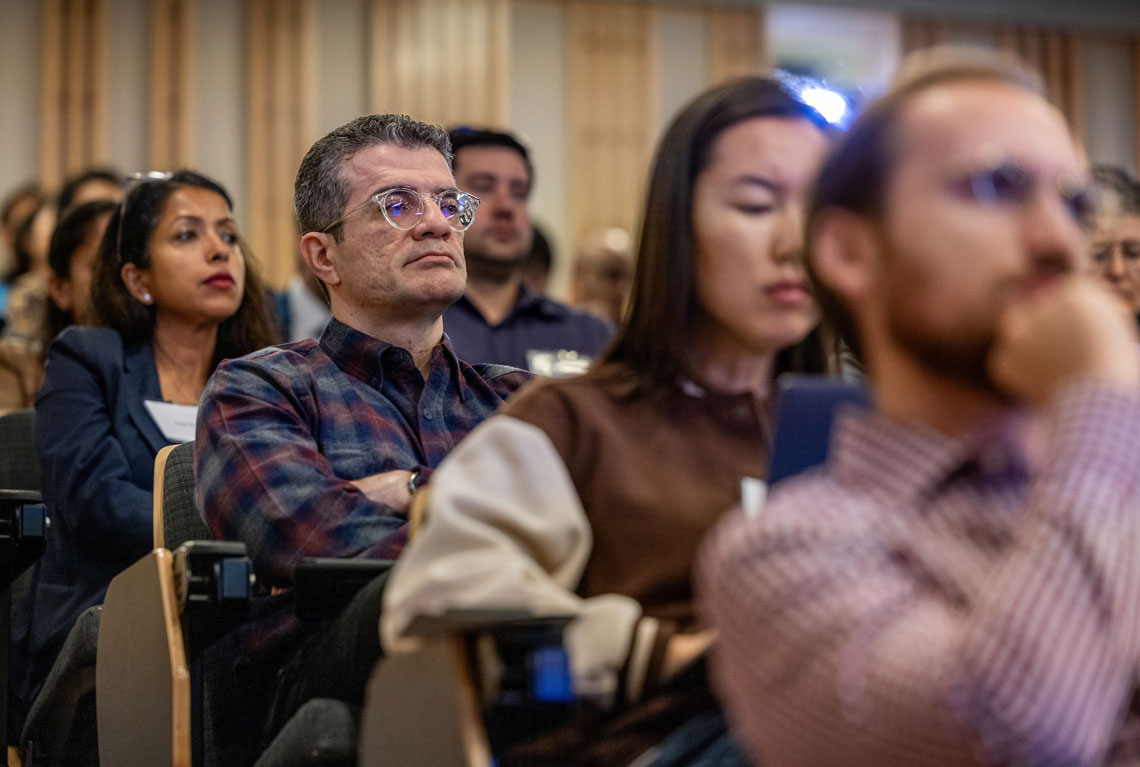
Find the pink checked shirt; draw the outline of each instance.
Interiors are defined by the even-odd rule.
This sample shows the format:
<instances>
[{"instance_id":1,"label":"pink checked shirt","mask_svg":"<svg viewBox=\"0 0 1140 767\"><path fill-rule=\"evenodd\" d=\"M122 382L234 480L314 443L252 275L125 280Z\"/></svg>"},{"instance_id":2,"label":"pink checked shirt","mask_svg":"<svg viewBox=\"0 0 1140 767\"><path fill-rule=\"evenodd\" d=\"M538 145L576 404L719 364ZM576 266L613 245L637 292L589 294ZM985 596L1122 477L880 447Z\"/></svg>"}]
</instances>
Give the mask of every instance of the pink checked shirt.
<instances>
[{"instance_id":1,"label":"pink checked shirt","mask_svg":"<svg viewBox=\"0 0 1140 767\"><path fill-rule=\"evenodd\" d=\"M1140 393L1089 381L1068 385L1049 407L1038 461L1031 461L1011 429L956 439L870 414L841 416L828 466L782 483L755 519L732 513L706 541L697 572L704 613L721 634L713 665L714 681L742 743L764 767L834 765L843 767L1138 764L1140 709L1132 705L1140 653Z\"/></svg>"}]
</instances>

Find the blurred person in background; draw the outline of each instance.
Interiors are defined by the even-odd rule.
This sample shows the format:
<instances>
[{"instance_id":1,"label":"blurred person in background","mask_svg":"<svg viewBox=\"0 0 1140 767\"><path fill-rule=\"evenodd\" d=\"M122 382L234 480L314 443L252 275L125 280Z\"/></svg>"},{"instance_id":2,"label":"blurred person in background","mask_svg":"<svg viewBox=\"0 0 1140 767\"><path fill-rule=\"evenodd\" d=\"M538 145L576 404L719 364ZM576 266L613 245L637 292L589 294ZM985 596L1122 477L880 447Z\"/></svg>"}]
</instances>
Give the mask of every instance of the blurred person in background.
<instances>
[{"instance_id":1,"label":"blurred person in background","mask_svg":"<svg viewBox=\"0 0 1140 767\"><path fill-rule=\"evenodd\" d=\"M16 258L13 252L17 233L23 223L38 210L45 198L38 183L29 183L17 188L5 198L0 216L0 249L0 275L4 275L0 283L0 317L5 307L10 283L14 277L16 269Z\"/></svg>"},{"instance_id":2,"label":"blurred person in background","mask_svg":"<svg viewBox=\"0 0 1140 767\"><path fill-rule=\"evenodd\" d=\"M522 271L522 280L527 289L537 295L546 295L548 291L548 286L550 275L553 269L554 261L553 247L548 236L540 226L532 224L533 234L531 249Z\"/></svg>"},{"instance_id":3,"label":"blurred person in background","mask_svg":"<svg viewBox=\"0 0 1140 767\"><path fill-rule=\"evenodd\" d=\"M1093 179L1098 199L1096 226L1092 240L1093 265L1096 272L1126 304L1133 315L1140 315L1140 189L1135 178L1122 168L1102 166L1093 169Z\"/></svg>"},{"instance_id":4,"label":"blurred person in background","mask_svg":"<svg viewBox=\"0 0 1140 767\"><path fill-rule=\"evenodd\" d=\"M272 292L273 307L281 327L283 340L288 343L307 339L318 340L333 316L327 291L298 250L295 254L294 273L283 292Z\"/></svg>"},{"instance_id":5,"label":"blurred person in background","mask_svg":"<svg viewBox=\"0 0 1140 767\"><path fill-rule=\"evenodd\" d=\"M594 313L613 323L619 322L632 283L634 268L634 256L631 237L626 230L616 227L611 227L590 233L584 239L575 259L572 292L572 302L577 307Z\"/></svg>"},{"instance_id":6,"label":"blurred person in background","mask_svg":"<svg viewBox=\"0 0 1140 767\"><path fill-rule=\"evenodd\" d=\"M449 133L454 153L454 173L457 186L481 198L480 212L465 235L464 248L468 272L466 293L444 313L444 328L459 357L467 361L509 365L543 375L556 376L580 372L609 345L613 328L597 317L531 291L523 282L523 271L531 249L533 231L527 203L535 180L528 149L512 134L490 130L457 127Z\"/></svg>"},{"instance_id":7,"label":"blurred person in background","mask_svg":"<svg viewBox=\"0 0 1140 767\"><path fill-rule=\"evenodd\" d=\"M48 304L48 277L50 273L48 254L51 236L57 220L57 210L54 202L44 201L31 216L24 221L16 232L13 250L15 260L4 315L4 327L0 337L0 343L38 355L41 351L41 333Z\"/></svg>"},{"instance_id":8,"label":"blurred person in background","mask_svg":"<svg viewBox=\"0 0 1140 767\"><path fill-rule=\"evenodd\" d=\"M704 614L719 633L711 671L736 733L757 761L773 767L978 767L994 765L1135 765L1139 752L1140 572L1140 361L1136 320L1091 272L1090 242L1096 212L1089 173L1062 113L1048 101L1039 77L1008 56L978 48L938 48L911 53L887 94L858 117L822 166L807 213L808 267L821 307L865 361L875 407L838 413L826 464L779 483L756 516L735 510L705 540L696 577Z\"/></svg>"},{"instance_id":9,"label":"blurred person in background","mask_svg":"<svg viewBox=\"0 0 1140 767\"><path fill-rule=\"evenodd\" d=\"M0 339L0 408L5 410L31 406L42 382L43 370L43 355L54 337L67 326L87 323L92 269L108 218L117 206L115 202L103 200L86 203L71 210L56 227L51 238L47 258L50 268L47 284L48 293L41 327L35 348L14 339Z\"/></svg>"},{"instance_id":10,"label":"blurred person in background","mask_svg":"<svg viewBox=\"0 0 1140 767\"><path fill-rule=\"evenodd\" d=\"M99 247L92 279L90 320L98 327L71 327L57 337L48 350L43 387L36 402L35 436L52 534L39 566L28 618L28 662L23 665L22 695L33 701L75 619L87 607L102 602L109 580L152 547L153 465L156 452L166 445L192 439L196 406L208 377L221 359L242 355L275 342L264 289L240 242L228 192L213 180L186 170L171 174L148 174L140 178L110 217Z\"/></svg>"},{"instance_id":11,"label":"blurred person in background","mask_svg":"<svg viewBox=\"0 0 1140 767\"><path fill-rule=\"evenodd\" d=\"M66 180L59 193L56 203L61 216L65 215L73 207L93 200L109 200L117 202L121 199L123 192L123 175L111 167L92 167Z\"/></svg>"},{"instance_id":12,"label":"blurred person in background","mask_svg":"<svg viewBox=\"0 0 1140 767\"><path fill-rule=\"evenodd\" d=\"M41 337L44 351L63 329L74 324L83 325L90 324L90 312L92 275L97 255L109 218L119 205L116 201L108 199L96 199L69 207L53 233L48 252L48 260L51 271L48 281L50 299Z\"/></svg>"}]
</instances>

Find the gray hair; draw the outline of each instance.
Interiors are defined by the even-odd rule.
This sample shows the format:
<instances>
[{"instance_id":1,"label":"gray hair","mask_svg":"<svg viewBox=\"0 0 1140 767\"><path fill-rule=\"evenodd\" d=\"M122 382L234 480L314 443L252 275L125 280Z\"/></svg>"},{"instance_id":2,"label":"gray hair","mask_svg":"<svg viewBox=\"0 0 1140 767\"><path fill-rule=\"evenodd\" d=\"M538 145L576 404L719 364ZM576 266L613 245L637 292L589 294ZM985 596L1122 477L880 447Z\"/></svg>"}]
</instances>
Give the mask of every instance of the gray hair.
<instances>
[{"instance_id":1,"label":"gray hair","mask_svg":"<svg viewBox=\"0 0 1140 767\"><path fill-rule=\"evenodd\" d=\"M1104 216L1133 215L1140 214L1140 186L1126 169L1116 166L1101 165L1092 168L1092 181L1097 193L1097 202L1098 214Z\"/></svg>"},{"instance_id":2,"label":"gray hair","mask_svg":"<svg viewBox=\"0 0 1140 767\"><path fill-rule=\"evenodd\" d=\"M334 130L315 142L306 154L299 167L295 182L295 210L301 233L321 231L341 216L348 203L350 191L341 170L343 163L361 150L371 146L392 144L409 149L427 147L437 149L451 168L453 158L449 136L438 126L417 121L406 115L374 114L359 117ZM340 241L342 229L339 225L331 232Z\"/></svg>"}]
</instances>

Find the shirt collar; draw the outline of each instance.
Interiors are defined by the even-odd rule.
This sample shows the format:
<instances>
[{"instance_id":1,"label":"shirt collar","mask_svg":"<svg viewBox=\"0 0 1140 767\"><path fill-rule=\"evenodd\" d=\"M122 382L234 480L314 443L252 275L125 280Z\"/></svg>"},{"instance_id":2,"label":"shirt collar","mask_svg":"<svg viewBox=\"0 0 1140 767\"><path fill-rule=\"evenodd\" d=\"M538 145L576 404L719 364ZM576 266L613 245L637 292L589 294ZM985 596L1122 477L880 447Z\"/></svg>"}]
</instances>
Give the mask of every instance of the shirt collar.
<instances>
[{"instance_id":1,"label":"shirt collar","mask_svg":"<svg viewBox=\"0 0 1140 767\"><path fill-rule=\"evenodd\" d=\"M846 409L838 413L831 448L831 466L838 478L870 490L902 505L920 506L947 483L963 472L972 470L999 479L1028 475L1030 463L1025 441L1025 419L1019 415L1010 415L962 435L952 437L925 426L897 422L879 413Z\"/></svg>"},{"instance_id":2,"label":"shirt collar","mask_svg":"<svg viewBox=\"0 0 1140 767\"><path fill-rule=\"evenodd\" d=\"M517 296L513 305L500 324L505 323L517 315L526 314L531 314L550 319L558 319L566 315L568 311L565 306L541 294L534 293L524 284L520 284ZM482 317L481 313L465 294L457 303L461 304L471 312Z\"/></svg>"},{"instance_id":3,"label":"shirt collar","mask_svg":"<svg viewBox=\"0 0 1140 767\"><path fill-rule=\"evenodd\" d=\"M377 389L382 385L386 366L390 367L401 363L410 364L410 353L406 350L375 338L344 324L334 317L330 319L319 341L320 346L336 365L346 373ZM431 369L441 365L447 365L452 384L463 400L460 364L445 333L441 342L434 347L431 358Z\"/></svg>"},{"instance_id":4,"label":"shirt collar","mask_svg":"<svg viewBox=\"0 0 1140 767\"><path fill-rule=\"evenodd\" d=\"M552 318L558 318L566 314L566 308L562 305L541 294L534 293L523 282L520 286L518 295L512 313L532 312Z\"/></svg>"}]
</instances>

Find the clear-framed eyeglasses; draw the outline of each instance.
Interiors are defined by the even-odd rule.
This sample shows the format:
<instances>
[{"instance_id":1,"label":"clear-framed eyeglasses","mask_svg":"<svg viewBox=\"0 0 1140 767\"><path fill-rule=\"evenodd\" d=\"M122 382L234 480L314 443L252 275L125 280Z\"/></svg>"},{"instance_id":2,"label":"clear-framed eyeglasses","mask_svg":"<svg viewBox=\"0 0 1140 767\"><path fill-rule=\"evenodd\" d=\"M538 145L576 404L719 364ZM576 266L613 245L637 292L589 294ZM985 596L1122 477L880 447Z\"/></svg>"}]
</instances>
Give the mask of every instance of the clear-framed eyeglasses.
<instances>
[{"instance_id":1,"label":"clear-framed eyeglasses","mask_svg":"<svg viewBox=\"0 0 1140 767\"><path fill-rule=\"evenodd\" d=\"M979 166L959 173L951 181L951 186L958 194L972 199L981 206L996 207L1024 204L1043 189L1055 193L1074 222L1085 231L1093 229L1096 221L1097 195L1095 187L1084 176L1063 174L1050 175L1029 169L1012 159L1000 156L986 156Z\"/></svg>"},{"instance_id":2,"label":"clear-framed eyeglasses","mask_svg":"<svg viewBox=\"0 0 1140 767\"><path fill-rule=\"evenodd\" d=\"M477 208L481 201L477 196L455 189L448 189L427 196L407 187L396 187L373 195L321 230L322 233L328 233L348 218L371 205L377 206L389 224L398 230L411 230L421 221L424 212L425 200L430 199L437 205L451 229L458 231L465 231L473 222Z\"/></svg>"},{"instance_id":3,"label":"clear-framed eyeglasses","mask_svg":"<svg viewBox=\"0 0 1140 767\"><path fill-rule=\"evenodd\" d=\"M141 184L159 181L168 181L173 178L173 174L169 172L157 171L146 171L131 174L125 177L123 195L120 204L116 248L116 255L120 264L124 263L122 251L122 241L123 223L128 207L128 201L133 191Z\"/></svg>"}]
</instances>

